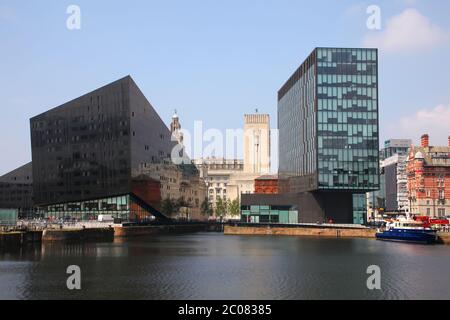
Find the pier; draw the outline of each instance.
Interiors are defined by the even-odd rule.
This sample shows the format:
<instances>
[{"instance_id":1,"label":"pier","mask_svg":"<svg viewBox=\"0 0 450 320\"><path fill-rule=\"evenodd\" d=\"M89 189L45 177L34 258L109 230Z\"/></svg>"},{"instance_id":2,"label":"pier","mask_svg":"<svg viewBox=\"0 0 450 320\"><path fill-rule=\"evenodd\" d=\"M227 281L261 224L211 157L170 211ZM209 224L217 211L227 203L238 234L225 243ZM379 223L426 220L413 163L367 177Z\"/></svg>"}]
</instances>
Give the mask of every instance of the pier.
<instances>
[{"instance_id":1,"label":"pier","mask_svg":"<svg viewBox=\"0 0 450 320\"><path fill-rule=\"evenodd\" d=\"M33 243L48 242L75 242L92 241L96 242L113 241L118 238L122 239L143 237L168 234L181 234L201 232L218 232L227 235L270 236L313 237L338 238L356 238L375 239L376 229L362 226L352 225L314 224L282 225L278 224L220 223L192 222L165 224L113 224L93 222L81 222L76 224L58 225L36 225L30 224L26 227L22 226L14 229L0 231L0 248L7 247L18 247ZM438 233L438 244L450 245L450 233Z\"/></svg>"},{"instance_id":2,"label":"pier","mask_svg":"<svg viewBox=\"0 0 450 320\"><path fill-rule=\"evenodd\" d=\"M264 224L257 224L235 223L237 224L227 225L224 230L225 235L255 235L278 236L291 236L314 237L353 238L371 238L375 239L376 230L371 228L361 226L349 225L337 225L325 224L321 225L313 224L286 225Z\"/></svg>"},{"instance_id":3,"label":"pier","mask_svg":"<svg viewBox=\"0 0 450 320\"><path fill-rule=\"evenodd\" d=\"M20 247L31 243L50 242L73 242L94 241L99 242L108 241L112 241L116 238L131 238L167 234L180 234L202 232L223 232L225 224L219 223L188 222L163 224L157 223L141 224L131 223L119 224L95 222L84 222L60 224L54 224L26 222L20 224L15 227L10 227L0 230L0 248L13 247Z\"/></svg>"}]
</instances>

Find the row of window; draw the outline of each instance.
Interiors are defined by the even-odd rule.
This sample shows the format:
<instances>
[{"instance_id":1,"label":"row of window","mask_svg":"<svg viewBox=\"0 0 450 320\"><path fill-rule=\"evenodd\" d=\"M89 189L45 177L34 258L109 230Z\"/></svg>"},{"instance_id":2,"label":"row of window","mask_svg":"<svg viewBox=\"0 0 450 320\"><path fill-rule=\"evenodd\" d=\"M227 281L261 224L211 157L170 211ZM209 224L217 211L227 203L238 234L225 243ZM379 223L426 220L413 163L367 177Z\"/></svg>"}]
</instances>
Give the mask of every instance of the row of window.
<instances>
[{"instance_id":1,"label":"row of window","mask_svg":"<svg viewBox=\"0 0 450 320\"><path fill-rule=\"evenodd\" d=\"M349 112L376 112L378 109L378 105L376 100L358 99L318 99L318 111L332 111Z\"/></svg>"},{"instance_id":2,"label":"row of window","mask_svg":"<svg viewBox=\"0 0 450 320\"><path fill-rule=\"evenodd\" d=\"M373 189L379 189L379 181L378 176L374 175L343 175L323 174L319 174L319 188L344 189L364 189L368 188Z\"/></svg>"},{"instance_id":3,"label":"row of window","mask_svg":"<svg viewBox=\"0 0 450 320\"><path fill-rule=\"evenodd\" d=\"M318 48L317 53L317 60L323 62L332 62L349 63L353 63L361 61L377 61L377 50L373 49L355 48L357 49L343 48Z\"/></svg>"},{"instance_id":4,"label":"row of window","mask_svg":"<svg viewBox=\"0 0 450 320\"><path fill-rule=\"evenodd\" d=\"M353 120L357 119L370 120L378 120L378 112L348 112L326 111L319 111L318 114L318 123L326 123L324 124L331 123L346 124Z\"/></svg>"}]
</instances>

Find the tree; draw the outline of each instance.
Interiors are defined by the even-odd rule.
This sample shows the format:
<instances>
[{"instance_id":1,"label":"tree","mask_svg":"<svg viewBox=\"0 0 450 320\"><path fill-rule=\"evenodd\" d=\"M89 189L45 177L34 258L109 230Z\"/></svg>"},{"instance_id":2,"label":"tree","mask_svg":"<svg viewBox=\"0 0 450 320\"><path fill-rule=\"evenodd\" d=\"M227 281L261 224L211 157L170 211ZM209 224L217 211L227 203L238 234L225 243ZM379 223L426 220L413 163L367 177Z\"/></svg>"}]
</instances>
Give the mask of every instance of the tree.
<instances>
[{"instance_id":1,"label":"tree","mask_svg":"<svg viewBox=\"0 0 450 320\"><path fill-rule=\"evenodd\" d=\"M175 210L174 201L172 200L173 199L167 198L163 200L161 204L161 212L166 216L170 217Z\"/></svg>"},{"instance_id":2,"label":"tree","mask_svg":"<svg viewBox=\"0 0 450 320\"><path fill-rule=\"evenodd\" d=\"M223 201L223 199L219 197L219 198L216 203L216 208L215 213L216 211L216 216L224 216L226 214L227 208L227 203Z\"/></svg>"},{"instance_id":3,"label":"tree","mask_svg":"<svg viewBox=\"0 0 450 320\"><path fill-rule=\"evenodd\" d=\"M206 198L205 198L201 205L201 212L204 216L208 216L208 217L213 215L213 209L208 199Z\"/></svg>"},{"instance_id":4,"label":"tree","mask_svg":"<svg viewBox=\"0 0 450 320\"><path fill-rule=\"evenodd\" d=\"M230 200L228 200L228 204L227 205L228 209L228 213L233 217L241 215L240 214L240 203L238 199L236 199L232 201Z\"/></svg>"}]
</instances>

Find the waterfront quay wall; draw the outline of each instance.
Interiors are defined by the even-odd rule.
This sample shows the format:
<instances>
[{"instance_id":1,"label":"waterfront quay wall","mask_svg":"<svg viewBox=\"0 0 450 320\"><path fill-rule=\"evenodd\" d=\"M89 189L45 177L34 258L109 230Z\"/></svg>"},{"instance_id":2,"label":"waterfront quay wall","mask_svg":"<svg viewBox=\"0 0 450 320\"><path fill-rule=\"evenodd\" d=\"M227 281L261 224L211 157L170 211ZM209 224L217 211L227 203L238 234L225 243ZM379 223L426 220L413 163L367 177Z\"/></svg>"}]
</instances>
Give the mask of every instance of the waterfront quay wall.
<instances>
[{"instance_id":1,"label":"waterfront quay wall","mask_svg":"<svg viewBox=\"0 0 450 320\"><path fill-rule=\"evenodd\" d=\"M450 245L450 233L438 233L438 242L442 244L449 245Z\"/></svg>"},{"instance_id":2,"label":"waterfront quay wall","mask_svg":"<svg viewBox=\"0 0 450 320\"><path fill-rule=\"evenodd\" d=\"M12 232L0 232L0 247L12 247L30 243L36 243L41 242L42 236L42 231L14 231Z\"/></svg>"},{"instance_id":3,"label":"waterfront quay wall","mask_svg":"<svg viewBox=\"0 0 450 320\"><path fill-rule=\"evenodd\" d=\"M225 226L224 231L225 235L255 235L278 236L288 236L311 237L322 237L345 238L368 238L375 239L376 230L367 228L326 227L314 226L316 227L308 226L292 226L257 225L253 226Z\"/></svg>"},{"instance_id":4,"label":"waterfront quay wall","mask_svg":"<svg viewBox=\"0 0 450 320\"><path fill-rule=\"evenodd\" d=\"M190 233L199 232L210 231L210 226L207 224L192 224L180 225L175 224L175 225L148 226L114 226L114 234L116 238L137 237L142 236L164 234L175 234Z\"/></svg>"},{"instance_id":5,"label":"waterfront quay wall","mask_svg":"<svg viewBox=\"0 0 450 320\"><path fill-rule=\"evenodd\" d=\"M115 225L99 227L96 225L87 223L84 227L78 227L42 228L42 230L21 230L4 232L0 232L0 248L5 247L19 247L28 243L53 242L107 241L113 241L115 237L122 238L168 234L177 234L201 232L223 232L223 224L196 223L161 225L151 225L143 226L133 225L129 226Z\"/></svg>"},{"instance_id":6,"label":"waterfront quay wall","mask_svg":"<svg viewBox=\"0 0 450 320\"><path fill-rule=\"evenodd\" d=\"M114 237L114 228L87 228L85 229L44 229L42 236L42 241L46 242L67 241L113 241Z\"/></svg>"},{"instance_id":7,"label":"waterfront quay wall","mask_svg":"<svg viewBox=\"0 0 450 320\"><path fill-rule=\"evenodd\" d=\"M1 233L0 234L0 248L2 248L20 246L22 242L22 232L3 232Z\"/></svg>"}]
</instances>

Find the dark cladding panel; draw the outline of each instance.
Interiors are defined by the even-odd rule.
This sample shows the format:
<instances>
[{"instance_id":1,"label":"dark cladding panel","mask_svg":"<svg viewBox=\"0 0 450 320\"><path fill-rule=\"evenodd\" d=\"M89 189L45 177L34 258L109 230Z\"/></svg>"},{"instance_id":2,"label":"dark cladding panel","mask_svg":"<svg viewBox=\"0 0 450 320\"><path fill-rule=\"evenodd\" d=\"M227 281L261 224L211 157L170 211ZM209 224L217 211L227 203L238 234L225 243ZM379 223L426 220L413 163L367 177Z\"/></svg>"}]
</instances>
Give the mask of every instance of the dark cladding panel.
<instances>
[{"instance_id":1,"label":"dark cladding panel","mask_svg":"<svg viewBox=\"0 0 450 320\"><path fill-rule=\"evenodd\" d=\"M186 193L185 189L200 181L198 173L194 166L176 166L170 162L171 151L175 145L170 131L150 104L132 79L128 76L31 119L31 132L35 202L47 216L56 218L69 217L85 220L94 217L101 211L114 212L115 217L122 219L127 215L131 219L145 219L152 215L160 219L165 219L159 211L162 198L162 185L169 182L180 184L174 191L175 195L187 194L187 202L195 202L190 193Z\"/></svg>"},{"instance_id":2,"label":"dark cladding panel","mask_svg":"<svg viewBox=\"0 0 450 320\"><path fill-rule=\"evenodd\" d=\"M0 176L0 182L9 183L17 183L28 184L32 184L33 180L32 173L32 162L29 163L18 168L2 176Z\"/></svg>"},{"instance_id":3,"label":"dark cladding panel","mask_svg":"<svg viewBox=\"0 0 450 320\"><path fill-rule=\"evenodd\" d=\"M0 177L0 208L19 209L20 218L28 215L32 212L33 202L32 169L32 164L31 162Z\"/></svg>"},{"instance_id":4,"label":"dark cladding panel","mask_svg":"<svg viewBox=\"0 0 450 320\"><path fill-rule=\"evenodd\" d=\"M176 143L172 139L171 132L141 91L131 78L130 80L130 119L131 127L130 131L131 139L131 157L132 177L139 176L145 168L150 167L152 164L161 163L165 160L170 159L172 150Z\"/></svg>"},{"instance_id":5,"label":"dark cladding panel","mask_svg":"<svg viewBox=\"0 0 450 320\"><path fill-rule=\"evenodd\" d=\"M130 140L129 93L130 77L126 77L35 117L30 120L33 164L34 190L36 204L40 205L92 199L124 194L130 191Z\"/></svg>"}]
</instances>

